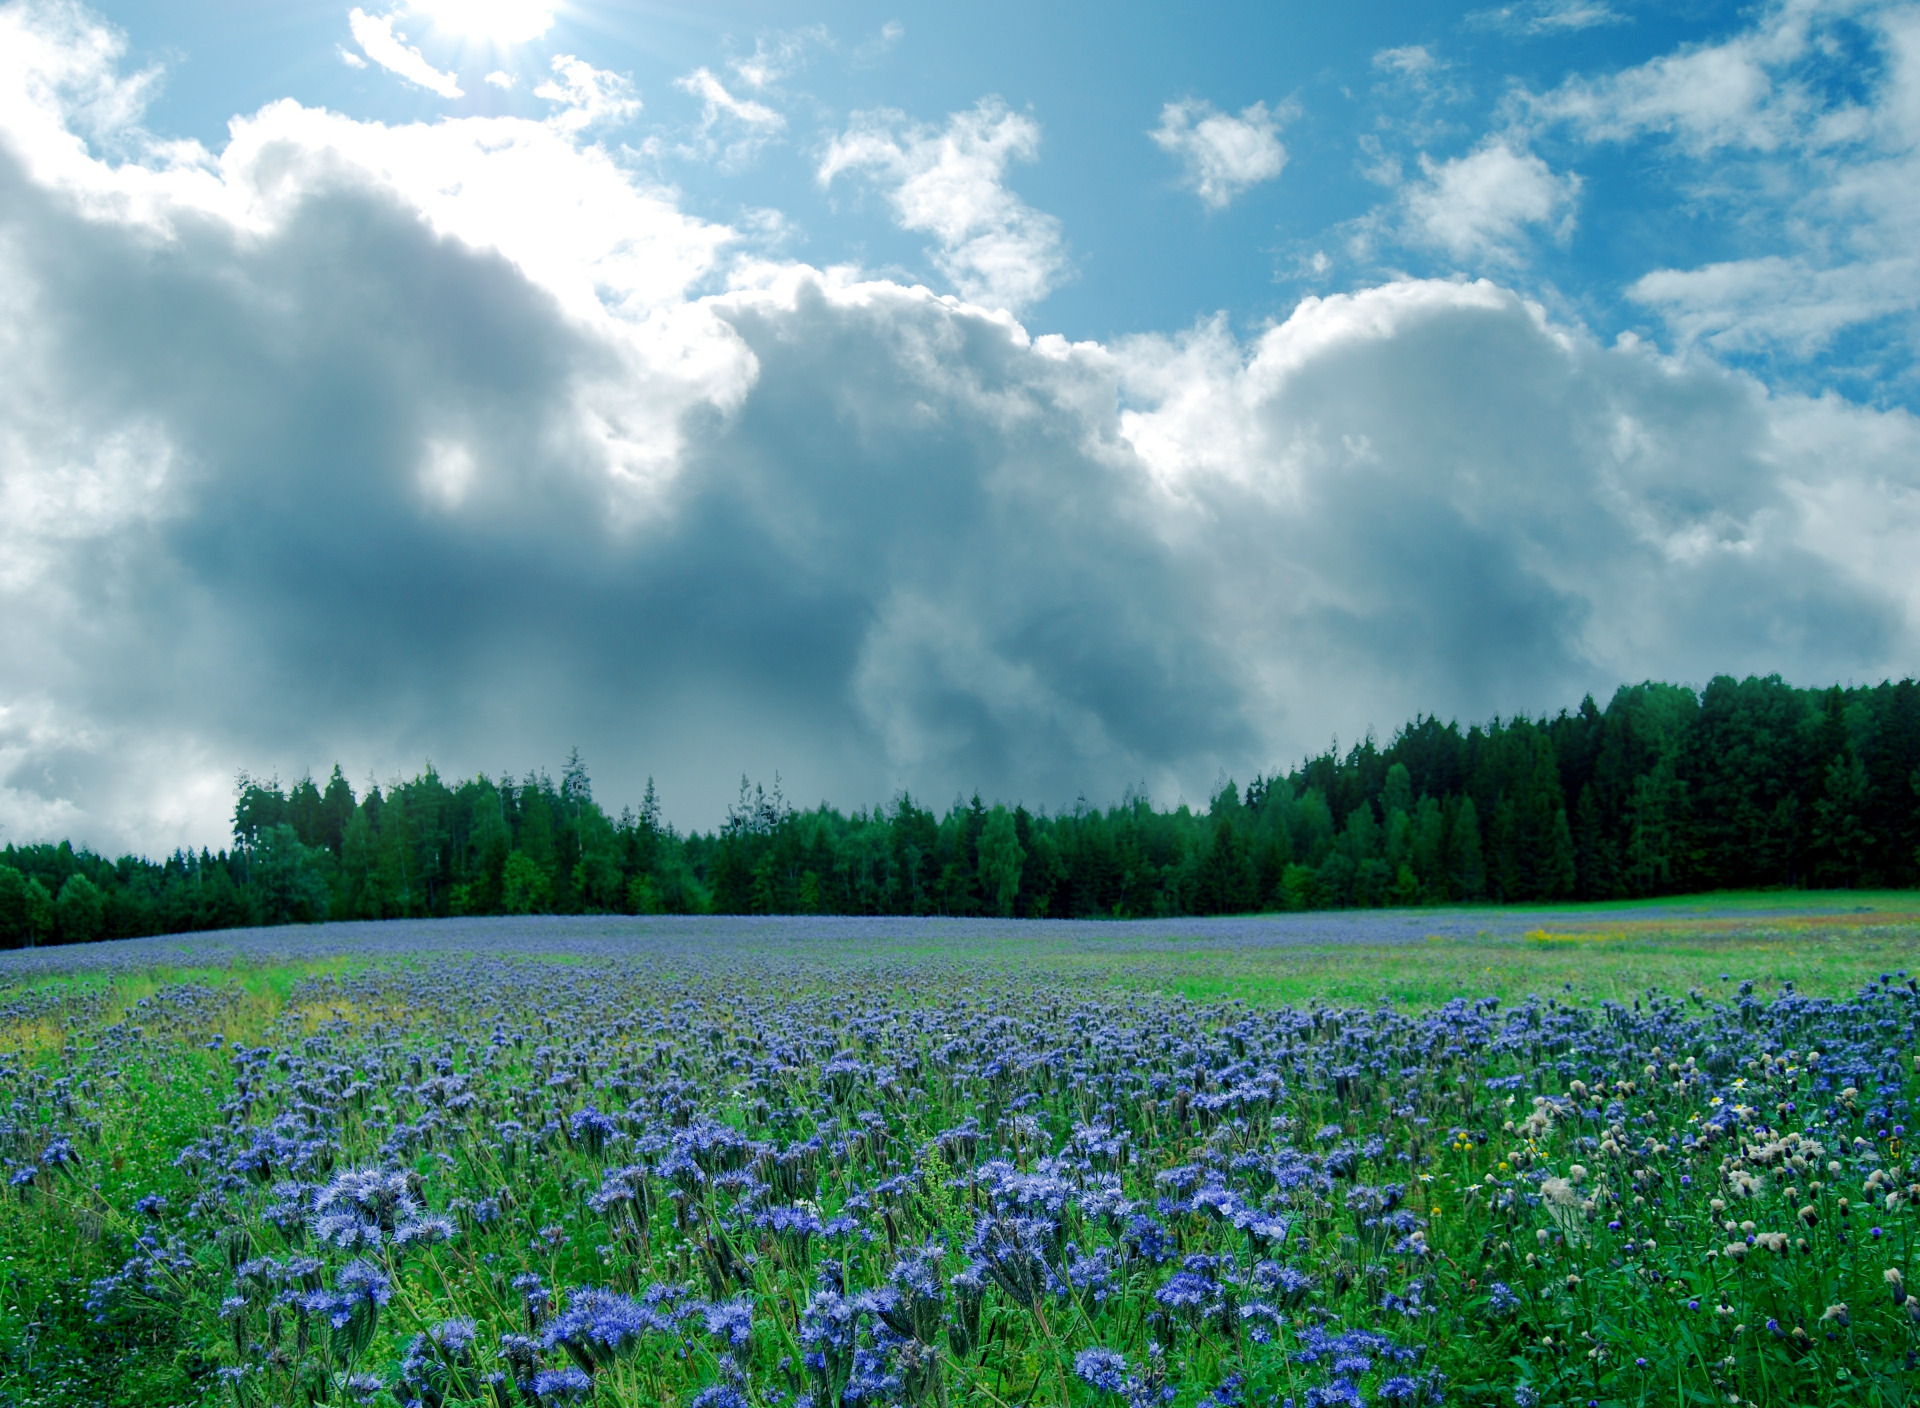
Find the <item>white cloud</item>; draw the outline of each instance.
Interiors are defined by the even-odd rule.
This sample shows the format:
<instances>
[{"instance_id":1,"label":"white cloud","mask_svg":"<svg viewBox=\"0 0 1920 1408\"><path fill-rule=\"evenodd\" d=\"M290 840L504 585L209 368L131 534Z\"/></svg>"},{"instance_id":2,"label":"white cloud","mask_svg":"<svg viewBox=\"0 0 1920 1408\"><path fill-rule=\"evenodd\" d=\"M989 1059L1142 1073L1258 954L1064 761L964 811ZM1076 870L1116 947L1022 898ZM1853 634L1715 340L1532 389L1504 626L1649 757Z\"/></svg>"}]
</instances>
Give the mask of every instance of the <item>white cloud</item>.
<instances>
[{"instance_id":1,"label":"white cloud","mask_svg":"<svg viewBox=\"0 0 1920 1408\"><path fill-rule=\"evenodd\" d=\"M1692 267L1654 269L1631 285L1630 296L1660 313L1684 344L1702 343L1727 352L1816 355L1845 329L1884 321L1909 363L1920 351L1912 316L1920 307L1920 261L1913 238L1920 221L1920 10L1908 4L1830 4L1808 2L1766 7L1750 27L1716 43L1690 45L1619 73L1571 79L1544 95L1526 96L1522 108L1532 120L1560 124L1590 142L1659 142L1670 177L1704 214L1739 233L1748 254ZM1842 54L1853 81L1835 85L1832 70ZM1864 40L1868 58L1854 57Z\"/></svg>"},{"instance_id":2,"label":"white cloud","mask_svg":"<svg viewBox=\"0 0 1920 1408\"><path fill-rule=\"evenodd\" d=\"M772 88L781 79L804 65L807 50L811 47L830 45L832 39L824 26L817 25L801 29L762 34L756 37L753 53L744 57L729 59L727 66L742 83L755 90Z\"/></svg>"},{"instance_id":3,"label":"white cloud","mask_svg":"<svg viewBox=\"0 0 1920 1408\"><path fill-rule=\"evenodd\" d=\"M674 86L700 99L703 111L698 137L688 154L721 161L722 165L737 166L751 159L764 144L785 128L786 120L782 114L761 102L734 96L708 68L703 67L674 81ZM723 142L715 133L723 126L731 127L738 135L731 142Z\"/></svg>"},{"instance_id":4,"label":"white cloud","mask_svg":"<svg viewBox=\"0 0 1920 1408\"><path fill-rule=\"evenodd\" d=\"M496 70L485 75L485 82L504 91L510 90L517 85L517 78L513 75L502 70Z\"/></svg>"},{"instance_id":5,"label":"white cloud","mask_svg":"<svg viewBox=\"0 0 1920 1408\"><path fill-rule=\"evenodd\" d=\"M1185 169L1185 183L1212 209L1223 209L1248 187L1280 176L1288 156L1278 136L1281 114L1258 102L1242 110L1238 117L1218 112L1205 102L1189 100L1164 105L1159 126L1149 134L1158 147L1180 159Z\"/></svg>"},{"instance_id":6,"label":"white cloud","mask_svg":"<svg viewBox=\"0 0 1920 1408\"><path fill-rule=\"evenodd\" d=\"M1397 125L1409 133L1423 129L1433 133L1456 131L1451 120L1435 118L1436 110L1460 104L1472 96L1472 87L1460 77L1458 66L1421 44L1383 48L1372 55L1371 66L1386 77L1375 85L1375 94L1418 99L1417 116L1410 122L1403 118Z\"/></svg>"},{"instance_id":7,"label":"white cloud","mask_svg":"<svg viewBox=\"0 0 1920 1408\"><path fill-rule=\"evenodd\" d=\"M1631 19L1602 0L1533 0L1533 3L1508 5L1471 13L1468 22L1477 26L1531 36L1573 33L1593 28L1629 23Z\"/></svg>"},{"instance_id":8,"label":"white cloud","mask_svg":"<svg viewBox=\"0 0 1920 1408\"><path fill-rule=\"evenodd\" d=\"M1640 277L1628 289L1629 297L1658 310L1683 344L1705 343L1730 352L1757 352L1779 347L1801 356L1814 356L1845 328L1891 315L1920 312L1920 254L1822 267L1807 258L1771 256L1712 264L1689 270L1659 269Z\"/></svg>"},{"instance_id":9,"label":"white cloud","mask_svg":"<svg viewBox=\"0 0 1920 1408\"><path fill-rule=\"evenodd\" d=\"M1729 145L1772 147L1781 139L1780 125L1766 108L1773 89L1766 71L1746 45L1720 45L1675 54L1600 81L1573 80L1540 101L1536 110L1544 117L1572 122L1593 140L1621 140L1651 131L1675 134L1697 153Z\"/></svg>"},{"instance_id":10,"label":"white cloud","mask_svg":"<svg viewBox=\"0 0 1920 1408\"><path fill-rule=\"evenodd\" d=\"M1424 46L1410 45L1381 49L1372 56L1372 64L1375 69L1416 78L1424 77L1446 66Z\"/></svg>"},{"instance_id":11,"label":"white cloud","mask_svg":"<svg viewBox=\"0 0 1920 1408\"><path fill-rule=\"evenodd\" d=\"M338 53L344 65L350 68L363 70L368 66L366 60L353 51L347 49L343 46L338 46Z\"/></svg>"},{"instance_id":12,"label":"white cloud","mask_svg":"<svg viewBox=\"0 0 1920 1408\"><path fill-rule=\"evenodd\" d=\"M709 69L703 67L674 81L676 87L702 99L709 123L723 114L751 127L778 129L784 127L785 119L780 113L756 101L737 98L724 87Z\"/></svg>"},{"instance_id":13,"label":"white cloud","mask_svg":"<svg viewBox=\"0 0 1920 1408\"><path fill-rule=\"evenodd\" d=\"M1574 207L1581 184L1579 176L1556 177L1544 161L1530 152L1517 151L1504 140L1494 139L1468 155L1437 163L1423 155L1420 161L1426 180L1408 190L1405 200L1411 236L1440 247L1457 259L1511 258L1530 227L1541 226L1562 239L1572 231Z\"/></svg>"},{"instance_id":14,"label":"white cloud","mask_svg":"<svg viewBox=\"0 0 1920 1408\"><path fill-rule=\"evenodd\" d=\"M1777 392L1711 361L1596 340L1496 284L1407 280L1306 302L1246 342L1220 318L1182 333L1076 345L927 291L771 259L730 266L735 231L695 219L574 127L507 117L380 125L281 101L239 120L216 152L143 133L111 30L64 33L8 9L0 14L0 561L0 822L10 840L73 834L103 847L220 843L234 769L412 771L429 752L448 776L587 753L604 796L635 796L651 772L682 821L711 825L742 767L836 801L971 789L1052 806L1142 780L1169 797L1422 710L1465 718L1550 708L1629 679L1777 669L1806 682L1908 669L1920 643L1920 427L1911 416ZM871 120L846 136L845 169L871 171L943 252L1023 222L998 174L1034 141L989 107L933 131Z\"/></svg>"},{"instance_id":15,"label":"white cloud","mask_svg":"<svg viewBox=\"0 0 1920 1408\"><path fill-rule=\"evenodd\" d=\"M535 95L562 106L554 121L562 127L575 132L593 127L616 127L631 122L644 109L629 80L622 75L598 69L573 55L556 55L550 62L555 77L534 88Z\"/></svg>"},{"instance_id":16,"label":"white cloud","mask_svg":"<svg viewBox=\"0 0 1920 1408\"><path fill-rule=\"evenodd\" d=\"M855 47L852 53L852 59L856 66L870 66L878 62L905 37L905 27L896 20L889 20L870 38Z\"/></svg>"},{"instance_id":17,"label":"white cloud","mask_svg":"<svg viewBox=\"0 0 1920 1408\"><path fill-rule=\"evenodd\" d=\"M1038 155L1040 128L1030 117L1010 111L998 98L986 98L971 110L952 114L943 129L913 123L891 110L856 115L849 130L833 140L817 172L823 187L843 173L859 172L885 185L900 226L935 237L934 263L965 298L1016 311L1044 297L1067 272L1058 221L1028 206L1003 183L1012 161L1033 161Z\"/></svg>"},{"instance_id":18,"label":"white cloud","mask_svg":"<svg viewBox=\"0 0 1920 1408\"><path fill-rule=\"evenodd\" d=\"M438 71L425 59L418 48L407 44L404 36L394 30L398 15L371 16L357 6L349 14L349 25L356 41L369 59L411 83L449 99L464 96L455 74Z\"/></svg>"},{"instance_id":19,"label":"white cloud","mask_svg":"<svg viewBox=\"0 0 1920 1408\"><path fill-rule=\"evenodd\" d=\"M1764 10L1755 26L1719 43L1692 43L1640 65L1598 77L1575 76L1544 95L1521 95L1534 117L1570 125L1590 141L1622 141L1650 134L1669 135L1695 156L1730 147L1769 151L1790 139L1816 101L1794 72L1796 64L1823 47L1819 22L1840 20L1860 6L1811 3L1775 3Z\"/></svg>"}]
</instances>

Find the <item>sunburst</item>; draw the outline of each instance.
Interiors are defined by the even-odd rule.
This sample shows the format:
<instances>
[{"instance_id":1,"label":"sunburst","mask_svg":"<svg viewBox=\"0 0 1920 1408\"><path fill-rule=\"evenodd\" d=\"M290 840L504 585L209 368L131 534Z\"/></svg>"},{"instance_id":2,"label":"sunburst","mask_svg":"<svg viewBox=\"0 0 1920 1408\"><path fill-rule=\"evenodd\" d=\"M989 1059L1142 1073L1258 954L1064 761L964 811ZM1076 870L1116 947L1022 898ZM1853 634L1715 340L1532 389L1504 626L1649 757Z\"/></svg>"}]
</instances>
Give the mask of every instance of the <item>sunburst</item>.
<instances>
[{"instance_id":1,"label":"sunburst","mask_svg":"<svg viewBox=\"0 0 1920 1408\"><path fill-rule=\"evenodd\" d=\"M412 0L407 9L432 23L435 29L458 35L463 38L504 48L528 42L544 35L553 24L557 7L553 0Z\"/></svg>"}]
</instances>

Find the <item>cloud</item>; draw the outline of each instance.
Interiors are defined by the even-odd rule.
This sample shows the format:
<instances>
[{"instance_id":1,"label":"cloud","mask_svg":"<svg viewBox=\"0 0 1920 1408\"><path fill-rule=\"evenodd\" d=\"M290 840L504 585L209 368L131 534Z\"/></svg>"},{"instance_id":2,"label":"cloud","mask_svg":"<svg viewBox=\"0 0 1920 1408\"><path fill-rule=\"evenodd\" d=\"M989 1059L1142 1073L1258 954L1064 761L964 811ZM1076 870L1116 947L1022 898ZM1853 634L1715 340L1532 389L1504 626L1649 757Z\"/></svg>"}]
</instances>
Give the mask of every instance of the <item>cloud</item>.
<instances>
[{"instance_id":1,"label":"cloud","mask_svg":"<svg viewBox=\"0 0 1920 1408\"><path fill-rule=\"evenodd\" d=\"M708 69L703 67L675 81L675 86L702 99L710 122L723 114L751 127L778 129L784 127L785 119L780 113L756 101L735 98Z\"/></svg>"},{"instance_id":2,"label":"cloud","mask_svg":"<svg viewBox=\"0 0 1920 1408\"><path fill-rule=\"evenodd\" d=\"M1511 259L1531 226L1544 226L1561 239L1571 232L1581 179L1575 174L1557 178L1543 160L1529 152L1515 150L1507 141L1495 138L1468 155L1437 163L1423 155L1420 162L1426 180L1407 190L1405 204L1410 236L1442 248L1456 259Z\"/></svg>"},{"instance_id":3,"label":"cloud","mask_svg":"<svg viewBox=\"0 0 1920 1408\"><path fill-rule=\"evenodd\" d=\"M554 121L568 130L581 131L594 127L616 127L631 122L644 108L627 77L599 69L572 55L556 55L551 61L551 69L555 77L534 88L535 95L562 106Z\"/></svg>"},{"instance_id":4,"label":"cloud","mask_svg":"<svg viewBox=\"0 0 1920 1408\"><path fill-rule=\"evenodd\" d=\"M1167 799L1424 710L1465 717L1550 708L1629 679L1777 669L1809 682L1907 668L1920 641L1920 431L1912 416L1775 392L1702 356L1671 358L1630 340L1607 346L1496 283L1404 280L1302 303L1286 320L1243 340L1224 321L1098 345L1032 334L1010 315L885 281L765 259L733 262L737 232L690 216L575 127L506 117L379 125L282 101L236 121L224 147L199 153L142 132L108 30L72 41L0 10L0 518L0 822L9 840L69 834L103 847L219 843L236 766L290 776L340 760L357 779L436 762L447 776L555 761L580 744L606 797L634 797L652 772L680 823L712 825L741 769L786 775L789 794L872 804L903 786L941 803L961 789L1055 806L1142 780ZM898 120L883 130L913 179L917 136ZM73 129L96 115L119 153L106 157ZM923 140L975 141L952 124Z\"/></svg>"},{"instance_id":5,"label":"cloud","mask_svg":"<svg viewBox=\"0 0 1920 1408\"><path fill-rule=\"evenodd\" d=\"M855 67L867 67L876 64L897 46L905 35L905 27L896 20L888 20L872 37L854 47L851 56Z\"/></svg>"},{"instance_id":6,"label":"cloud","mask_svg":"<svg viewBox=\"0 0 1920 1408\"><path fill-rule=\"evenodd\" d=\"M502 70L496 70L487 74L484 81L504 91L510 90L516 86L518 81L515 75L506 72Z\"/></svg>"},{"instance_id":7,"label":"cloud","mask_svg":"<svg viewBox=\"0 0 1920 1408\"><path fill-rule=\"evenodd\" d=\"M1774 89L1759 46L1750 41L1692 47L1598 80L1575 78L1535 102L1534 109L1543 118L1570 123L1590 140L1623 140L1651 132L1674 135L1697 155L1728 145L1768 148L1782 140L1781 110L1769 104Z\"/></svg>"},{"instance_id":8,"label":"cloud","mask_svg":"<svg viewBox=\"0 0 1920 1408\"><path fill-rule=\"evenodd\" d=\"M1920 255L1904 256L1821 267L1808 258L1771 256L1716 263L1689 270L1660 269L1639 277L1628 289L1628 297L1659 311L1682 344L1706 343L1726 352L1757 352L1780 347L1802 357L1814 356L1844 329L1895 314L1920 312Z\"/></svg>"},{"instance_id":9,"label":"cloud","mask_svg":"<svg viewBox=\"0 0 1920 1408\"><path fill-rule=\"evenodd\" d=\"M1473 26L1529 36L1575 33L1593 28L1629 23L1631 19L1600 0L1534 0L1533 3L1508 5L1471 13L1466 18Z\"/></svg>"},{"instance_id":10,"label":"cloud","mask_svg":"<svg viewBox=\"0 0 1920 1408\"><path fill-rule=\"evenodd\" d=\"M674 86L701 99L703 108L698 138L687 154L719 159L723 165L737 166L752 158L766 142L786 127L784 115L760 102L733 96L709 69L702 67L674 81ZM724 143L714 134L724 124L740 134L733 141Z\"/></svg>"},{"instance_id":11,"label":"cloud","mask_svg":"<svg viewBox=\"0 0 1920 1408\"><path fill-rule=\"evenodd\" d=\"M917 124L890 110L856 114L850 129L832 141L817 171L820 184L827 187L843 173L860 173L885 186L900 227L935 237L934 263L964 298L1016 311L1042 299L1068 272L1059 223L1054 218L1030 208L1003 183L1012 161L1033 161L1039 153L1039 125L990 96L970 110L952 114L943 129Z\"/></svg>"},{"instance_id":12,"label":"cloud","mask_svg":"<svg viewBox=\"0 0 1920 1408\"><path fill-rule=\"evenodd\" d=\"M1471 86L1462 80L1457 66L1424 45L1405 45L1380 49L1371 56L1371 67L1384 77L1373 86L1375 95L1397 109L1405 98L1416 100L1412 117L1404 114L1393 124L1407 135L1423 131L1432 134L1455 131L1452 121L1439 119L1436 114L1441 109L1458 105L1472 96Z\"/></svg>"},{"instance_id":13,"label":"cloud","mask_svg":"<svg viewBox=\"0 0 1920 1408\"><path fill-rule=\"evenodd\" d=\"M1381 49L1372 56L1372 66L1380 71L1398 74L1418 79L1446 66L1424 46L1410 45Z\"/></svg>"},{"instance_id":14,"label":"cloud","mask_svg":"<svg viewBox=\"0 0 1920 1408\"><path fill-rule=\"evenodd\" d=\"M730 59L727 66L742 83L756 91L776 86L780 80L804 65L807 50L812 47L831 44L831 37L824 26L817 25L800 29L762 34L756 37L752 55Z\"/></svg>"},{"instance_id":15,"label":"cloud","mask_svg":"<svg viewBox=\"0 0 1920 1408\"><path fill-rule=\"evenodd\" d=\"M425 59L418 48L405 43L405 37L394 30L398 15L372 16L356 6L349 14L349 25L354 38L369 59L409 82L449 99L464 96L455 74L439 72Z\"/></svg>"},{"instance_id":16,"label":"cloud","mask_svg":"<svg viewBox=\"0 0 1920 1408\"><path fill-rule=\"evenodd\" d=\"M1278 136L1281 115L1258 102L1242 110L1238 117L1218 112L1205 102L1189 100L1164 105L1159 126L1149 134L1156 145L1181 161L1185 171L1184 183L1210 208L1223 209L1248 187L1280 176L1288 156Z\"/></svg>"},{"instance_id":17,"label":"cloud","mask_svg":"<svg viewBox=\"0 0 1920 1408\"><path fill-rule=\"evenodd\" d=\"M1558 125L1587 142L1656 144L1668 177L1705 217L1736 233L1736 257L1650 271L1631 285L1629 296L1658 312L1683 344L1701 343L1726 353L1815 357L1848 330L1878 324L1890 352L1910 377L1917 350L1912 315L1920 305L1920 272L1912 240L1920 209L1920 14L1910 5L1779 4L1763 10L1752 25L1719 42L1689 45L1618 73L1573 78L1542 95L1524 95L1518 109L1530 122Z\"/></svg>"}]
</instances>

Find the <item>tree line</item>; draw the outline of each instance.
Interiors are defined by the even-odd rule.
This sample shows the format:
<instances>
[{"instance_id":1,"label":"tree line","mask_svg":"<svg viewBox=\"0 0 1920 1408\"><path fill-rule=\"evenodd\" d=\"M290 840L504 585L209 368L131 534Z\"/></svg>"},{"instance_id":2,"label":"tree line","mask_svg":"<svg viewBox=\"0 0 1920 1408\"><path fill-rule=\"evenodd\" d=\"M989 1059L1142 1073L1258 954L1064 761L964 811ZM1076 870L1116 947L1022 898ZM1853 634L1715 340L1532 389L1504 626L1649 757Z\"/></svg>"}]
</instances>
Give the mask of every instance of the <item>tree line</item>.
<instances>
[{"instance_id":1,"label":"tree line","mask_svg":"<svg viewBox=\"0 0 1920 1408\"><path fill-rule=\"evenodd\" d=\"M1920 685L1910 679L1856 688L1798 689L1772 677L1716 678L1702 691L1652 682L1620 688L1603 711L1591 698L1550 718L1514 717L1466 727L1418 716L1382 748L1372 736L1240 785L1223 778L1204 809L1157 806L1139 789L1103 809L1080 802L1054 813L960 798L939 814L905 793L874 809L800 808L746 779L720 828L683 833L664 820L651 780L640 804L613 815L597 803L577 751L561 773L446 782L433 768L358 796L337 765L324 784L239 777L231 849L110 860L67 842L0 850L0 946L321 920L540 913L764 913L1131 917L1448 903L1598 900L1761 887L1906 888L1920 883Z\"/></svg>"}]
</instances>

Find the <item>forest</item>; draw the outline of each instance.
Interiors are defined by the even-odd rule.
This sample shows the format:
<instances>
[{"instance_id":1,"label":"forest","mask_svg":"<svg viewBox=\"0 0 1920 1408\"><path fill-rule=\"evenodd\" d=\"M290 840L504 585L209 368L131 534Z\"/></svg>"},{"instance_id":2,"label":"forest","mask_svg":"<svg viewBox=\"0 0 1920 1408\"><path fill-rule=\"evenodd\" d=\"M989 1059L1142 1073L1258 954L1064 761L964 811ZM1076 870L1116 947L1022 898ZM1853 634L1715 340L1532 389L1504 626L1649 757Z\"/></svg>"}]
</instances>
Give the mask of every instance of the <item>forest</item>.
<instances>
[{"instance_id":1,"label":"forest","mask_svg":"<svg viewBox=\"0 0 1920 1408\"><path fill-rule=\"evenodd\" d=\"M336 764L325 783L239 777L230 849L110 859L64 841L0 849L0 946L14 947L231 927L349 919L539 913L785 913L1117 918L1355 907L1594 900L1764 887L1909 888L1920 882L1920 685L1910 679L1859 688L1797 689L1776 677L1715 678L1702 690L1651 682L1620 688L1603 710L1590 697L1550 718L1514 717L1466 727L1418 716L1382 747L1374 737L1238 783L1224 778L1204 809L1158 806L1140 789L1101 809L1082 800L1054 812L960 797L939 814L905 792L874 809L796 808L779 791L745 781L720 828L683 833L664 820L654 788L616 816L597 802L577 752L558 777L444 779L432 768L357 795Z\"/></svg>"}]
</instances>

